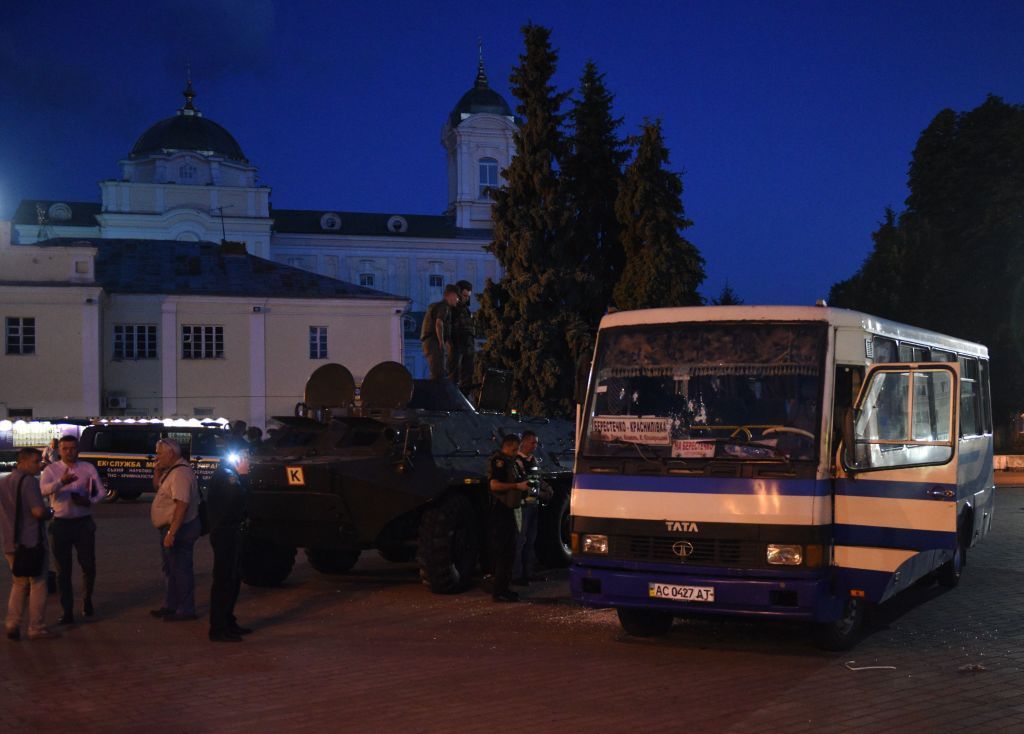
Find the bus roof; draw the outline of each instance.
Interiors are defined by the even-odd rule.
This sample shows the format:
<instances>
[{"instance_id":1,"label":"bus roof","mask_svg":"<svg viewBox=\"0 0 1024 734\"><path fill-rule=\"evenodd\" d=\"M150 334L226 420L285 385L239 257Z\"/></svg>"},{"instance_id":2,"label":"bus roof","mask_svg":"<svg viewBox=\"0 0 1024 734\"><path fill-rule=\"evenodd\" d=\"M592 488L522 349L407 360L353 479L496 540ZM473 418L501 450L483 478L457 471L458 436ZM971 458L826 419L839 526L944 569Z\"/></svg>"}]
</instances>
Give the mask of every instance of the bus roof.
<instances>
[{"instance_id":1,"label":"bus roof","mask_svg":"<svg viewBox=\"0 0 1024 734\"><path fill-rule=\"evenodd\" d=\"M947 335L851 310L818 306L767 306L740 305L736 306L709 306L662 308L615 312L604 316L600 324L601 329L638 325L717 321L728 322L759 321L773 322L818 321L839 327L856 328L872 334L928 346L935 346L962 354L988 358L988 351L985 346Z\"/></svg>"}]
</instances>

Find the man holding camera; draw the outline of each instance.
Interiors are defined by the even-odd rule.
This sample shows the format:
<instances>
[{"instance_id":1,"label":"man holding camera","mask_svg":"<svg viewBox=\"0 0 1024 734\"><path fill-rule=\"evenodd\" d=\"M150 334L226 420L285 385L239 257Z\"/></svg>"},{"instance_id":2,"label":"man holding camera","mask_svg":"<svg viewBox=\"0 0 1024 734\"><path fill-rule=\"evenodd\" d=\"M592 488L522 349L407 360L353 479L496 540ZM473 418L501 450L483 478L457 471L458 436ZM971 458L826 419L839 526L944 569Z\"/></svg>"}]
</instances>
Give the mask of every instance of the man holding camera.
<instances>
[{"instance_id":1,"label":"man holding camera","mask_svg":"<svg viewBox=\"0 0 1024 734\"><path fill-rule=\"evenodd\" d=\"M534 454L538 444L537 433L528 430L523 433L516 458L521 476L526 478L529 488L521 509L521 521L517 536L512 570L513 584L521 586L528 586L531 579L531 573L535 563L535 546L538 532L540 506L548 502L554 494L552 488L540 479L540 469Z\"/></svg>"},{"instance_id":2,"label":"man holding camera","mask_svg":"<svg viewBox=\"0 0 1024 734\"><path fill-rule=\"evenodd\" d=\"M509 589L512 573L518 528L517 512L521 506L524 493L528 491L528 485L521 473L515 457L521 441L517 434L508 434L503 437L500 451L491 456L489 468L489 489L491 493L490 531L492 552L495 564L492 597L495 602L517 602L520 596Z\"/></svg>"}]
</instances>

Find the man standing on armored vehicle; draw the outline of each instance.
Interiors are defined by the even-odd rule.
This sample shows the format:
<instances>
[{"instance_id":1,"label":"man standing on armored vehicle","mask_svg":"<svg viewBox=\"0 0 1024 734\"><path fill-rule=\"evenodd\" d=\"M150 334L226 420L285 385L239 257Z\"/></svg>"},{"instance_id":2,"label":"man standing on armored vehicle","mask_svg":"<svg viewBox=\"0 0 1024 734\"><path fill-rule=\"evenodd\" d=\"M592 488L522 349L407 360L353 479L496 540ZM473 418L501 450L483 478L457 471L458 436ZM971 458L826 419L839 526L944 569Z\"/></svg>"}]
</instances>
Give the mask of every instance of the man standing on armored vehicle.
<instances>
[{"instance_id":1,"label":"man standing on armored vehicle","mask_svg":"<svg viewBox=\"0 0 1024 734\"><path fill-rule=\"evenodd\" d=\"M520 442L518 435L508 434L503 437L501 451L491 455L488 476L491 499L491 509L489 521L492 552L495 564L492 597L496 602L517 602L520 596L509 589L511 580L519 521L518 512L528 485L521 473L516 457Z\"/></svg>"},{"instance_id":2,"label":"man standing on armored vehicle","mask_svg":"<svg viewBox=\"0 0 1024 734\"><path fill-rule=\"evenodd\" d=\"M468 399L471 393L474 367L475 335L473 316L470 310L470 302L472 294L472 284L464 279L455 283L458 291L458 302L452 311L452 349L448 367L448 377Z\"/></svg>"},{"instance_id":3,"label":"man standing on armored vehicle","mask_svg":"<svg viewBox=\"0 0 1024 734\"><path fill-rule=\"evenodd\" d=\"M446 378L446 356L450 356L451 349L452 311L457 304L459 298L457 285L447 284L444 290L443 300L431 304L425 314L421 329L421 339L423 352L427 359L430 379L438 380Z\"/></svg>"}]
</instances>

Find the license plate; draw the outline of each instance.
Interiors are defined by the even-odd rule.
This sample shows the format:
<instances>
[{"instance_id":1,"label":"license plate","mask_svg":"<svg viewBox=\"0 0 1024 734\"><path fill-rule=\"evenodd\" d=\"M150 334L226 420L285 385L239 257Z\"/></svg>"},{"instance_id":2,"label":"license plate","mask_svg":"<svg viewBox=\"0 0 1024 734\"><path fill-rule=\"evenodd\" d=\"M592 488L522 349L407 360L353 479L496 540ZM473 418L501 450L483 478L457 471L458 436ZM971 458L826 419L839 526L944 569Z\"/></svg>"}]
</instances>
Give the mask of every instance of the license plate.
<instances>
[{"instance_id":1,"label":"license plate","mask_svg":"<svg viewBox=\"0 0 1024 734\"><path fill-rule=\"evenodd\" d=\"M693 602L715 602L715 591L713 587L703 587L665 584L657 583L649 583L649 597L654 598Z\"/></svg>"}]
</instances>

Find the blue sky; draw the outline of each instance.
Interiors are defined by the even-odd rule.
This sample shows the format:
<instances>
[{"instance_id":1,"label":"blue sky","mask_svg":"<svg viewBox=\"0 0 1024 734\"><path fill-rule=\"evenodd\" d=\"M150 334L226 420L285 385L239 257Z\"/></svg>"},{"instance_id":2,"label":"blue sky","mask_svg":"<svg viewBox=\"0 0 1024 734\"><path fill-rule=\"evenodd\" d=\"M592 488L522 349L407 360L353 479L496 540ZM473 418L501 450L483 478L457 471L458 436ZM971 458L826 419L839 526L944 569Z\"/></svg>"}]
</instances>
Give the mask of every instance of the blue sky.
<instances>
[{"instance_id":1,"label":"blue sky","mask_svg":"<svg viewBox=\"0 0 1024 734\"><path fill-rule=\"evenodd\" d=\"M191 62L199 110L231 131L272 192L275 207L438 214L446 207L445 158L440 142L441 124L476 75L477 37L482 37L490 84L509 99L507 78L522 49L521 26L529 20L550 27L559 58L557 84L572 89L589 58L604 72L628 134L646 118L661 118L674 169L683 172L685 214L696 223L685 233L707 259L706 295L716 295L727 280L747 303L811 303L861 264L886 205L900 209L906 196L906 170L917 137L941 108L972 109L990 93L1024 104L1024 2L572 2L464 3L232 0L79 3L44 1L0 6L0 217L10 216L21 197L99 201L97 181L118 176L117 163L147 127L180 107L186 60Z\"/></svg>"}]
</instances>

